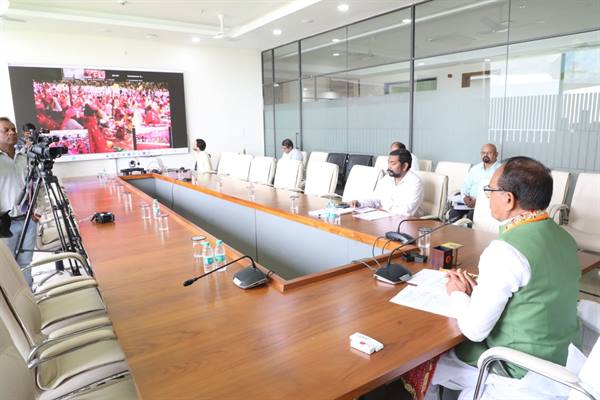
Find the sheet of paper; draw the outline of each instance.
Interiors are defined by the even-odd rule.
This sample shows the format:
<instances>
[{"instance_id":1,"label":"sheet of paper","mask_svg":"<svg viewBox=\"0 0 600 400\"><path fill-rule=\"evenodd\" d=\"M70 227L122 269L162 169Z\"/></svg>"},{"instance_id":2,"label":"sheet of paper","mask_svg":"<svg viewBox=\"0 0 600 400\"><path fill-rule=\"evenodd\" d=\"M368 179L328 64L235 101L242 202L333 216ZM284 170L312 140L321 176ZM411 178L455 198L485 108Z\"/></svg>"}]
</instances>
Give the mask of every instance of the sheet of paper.
<instances>
[{"instance_id":1,"label":"sheet of paper","mask_svg":"<svg viewBox=\"0 0 600 400\"><path fill-rule=\"evenodd\" d=\"M359 214L367 213L371 212L376 211L376 209L368 207L363 207L365 208L358 208L354 209L355 212Z\"/></svg>"},{"instance_id":2,"label":"sheet of paper","mask_svg":"<svg viewBox=\"0 0 600 400\"><path fill-rule=\"evenodd\" d=\"M355 218L357 218L369 221L373 221L379 219L385 218L391 216L391 214L384 211L379 210L375 210L367 213L357 214L354 215Z\"/></svg>"},{"instance_id":3,"label":"sheet of paper","mask_svg":"<svg viewBox=\"0 0 600 400\"><path fill-rule=\"evenodd\" d=\"M423 269L412 276L408 283L418 286L423 286L426 290L433 291L438 292L436 291L444 292L448 278L447 274L443 271L436 270L430 269Z\"/></svg>"},{"instance_id":4,"label":"sheet of paper","mask_svg":"<svg viewBox=\"0 0 600 400\"><path fill-rule=\"evenodd\" d=\"M448 317L453 318L457 318L456 311L451 305L450 297L445 290L441 291L422 289L426 286L414 286L408 285L389 301L396 304Z\"/></svg>"}]
</instances>

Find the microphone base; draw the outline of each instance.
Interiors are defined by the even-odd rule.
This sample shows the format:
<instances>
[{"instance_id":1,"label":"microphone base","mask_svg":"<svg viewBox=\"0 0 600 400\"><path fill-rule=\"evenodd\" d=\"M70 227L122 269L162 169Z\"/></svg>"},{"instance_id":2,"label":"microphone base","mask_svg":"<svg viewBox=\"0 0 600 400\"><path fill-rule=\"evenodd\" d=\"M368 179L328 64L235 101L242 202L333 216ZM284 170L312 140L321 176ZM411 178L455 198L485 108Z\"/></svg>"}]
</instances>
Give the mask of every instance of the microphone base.
<instances>
[{"instance_id":1,"label":"microphone base","mask_svg":"<svg viewBox=\"0 0 600 400\"><path fill-rule=\"evenodd\" d=\"M255 267L247 267L238 272L234 276L233 281L235 285L243 289L247 289L259 286L267 283L267 277L262 271Z\"/></svg>"},{"instance_id":2,"label":"microphone base","mask_svg":"<svg viewBox=\"0 0 600 400\"><path fill-rule=\"evenodd\" d=\"M381 268L380 268L374 273L374 277L379 280L386 283L391 284L397 284L405 282L412 277L412 272L406 267L400 264L390 264L386 266Z\"/></svg>"},{"instance_id":3,"label":"microphone base","mask_svg":"<svg viewBox=\"0 0 600 400\"><path fill-rule=\"evenodd\" d=\"M393 231L390 231L385 234L386 239L390 240L404 244L410 243L415 241L415 239L410 235L405 233Z\"/></svg>"}]
</instances>

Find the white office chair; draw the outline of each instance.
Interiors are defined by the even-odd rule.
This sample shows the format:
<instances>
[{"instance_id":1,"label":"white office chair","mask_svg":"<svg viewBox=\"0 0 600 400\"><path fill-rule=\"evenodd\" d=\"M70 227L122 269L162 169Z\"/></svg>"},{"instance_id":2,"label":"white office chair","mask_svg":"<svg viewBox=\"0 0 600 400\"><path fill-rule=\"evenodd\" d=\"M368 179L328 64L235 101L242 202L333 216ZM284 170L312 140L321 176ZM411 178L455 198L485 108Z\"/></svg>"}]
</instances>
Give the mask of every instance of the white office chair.
<instances>
[{"instance_id":1,"label":"white office chair","mask_svg":"<svg viewBox=\"0 0 600 400\"><path fill-rule=\"evenodd\" d=\"M479 374L473 397L474 400L478 400L486 397L485 389L490 391L493 399L495 393L510 390L511 398L540 398L535 394L551 393L556 396L572 399L600 399L600 381L597 376L600 368L600 317L600 304L583 300L578 303L578 315L582 324L592 333L583 347L592 349L585 359L585 353L581 354L573 345L570 349L570 356L567 362L567 367L550 362L513 349L502 347L497 347L489 349L482 354L478 360ZM489 368L497 361L509 362L527 370L540 375L546 379L536 376L527 376L521 380L494 376L491 387L486 387L486 381L489 376ZM564 389L559 386L555 387L552 381L570 388L570 392L557 393ZM579 361L583 361L583 365L577 365Z\"/></svg>"},{"instance_id":2,"label":"white office chair","mask_svg":"<svg viewBox=\"0 0 600 400\"><path fill-rule=\"evenodd\" d=\"M551 172L553 180L553 191L551 200L548 209L549 214L556 222L561 223L564 219L566 212L560 212L566 210L561 210L561 205L565 204L566 202L567 193L571 174L569 172L553 170Z\"/></svg>"},{"instance_id":3,"label":"white office chair","mask_svg":"<svg viewBox=\"0 0 600 400\"><path fill-rule=\"evenodd\" d=\"M66 396L71 400L112 399L119 399L128 400L137 398L135 388L128 376L126 366L123 362L117 367L98 366L88 365L88 370L73 371L69 379L57 381L61 374L72 368L68 363L74 361L73 353L66 353L55 358L47 360L48 368L38 368L30 369L11 339L11 335L4 325L0 321L0 398L4 399L37 400L48 400ZM54 372L50 366L56 367ZM52 387L47 386L48 381ZM89 361L83 358L84 362Z\"/></svg>"},{"instance_id":4,"label":"white office chair","mask_svg":"<svg viewBox=\"0 0 600 400\"><path fill-rule=\"evenodd\" d=\"M419 160L419 166L421 171L430 172L431 172L433 168L433 164L432 160Z\"/></svg>"},{"instance_id":5,"label":"white office chair","mask_svg":"<svg viewBox=\"0 0 600 400\"><path fill-rule=\"evenodd\" d=\"M258 156L253 158L250 166L250 170L248 180L254 183L268 184L268 185L272 184L274 178L276 166L276 160L272 157L268 157Z\"/></svg>"},{"instance_id":6,"label":"white office chair","mask_svg":"<svg viewBox=\"0 0 600 400\"><path fill-rule=\"evenodd\" d=\"M433 172L415 171L423 183L424 199L421 207L425 214L424 218L437 218L442 220L444 215L446 204L448 185L448 177L444 175Z\"/></svg>"},{"instance_id":7,"label":"white office chair","mask_svg":"<svg viewBox=\"0 0 600 400\"><path fill-rule=\"evenodd\" d=\"M310 153L310 156L306 165L306 168L308 168L312 162L326 162L329 154L328 152L324 152L314 151Z\"/></svg>"},{"instance_id":8,"label":"white office chair","mask_svg":"<svg viewBox=\"0 0 600 400\"><path fill-rule=\"evenodd\" d=\"M194 151L193 154L194 156L195 166L197 173L209 173L213 171L210 156L206 151Z\"/></svg>"},{"instance_id":9,"label":"white office chair","mask_svg":"<svg viewBox=\"0 0 600 400\"><path fill-rule=\"evenodd\" d=\"M347 202L358 199L361 199L370 197L375 189L377 182L383 175L383 171L375 167L371 167L360 165L354 165L351 170L346 182L342 198L342 201Z\"/></svg>"},{"instance_id":10,"label":"white office chair","mask_svg":"<svg viewBox=\"0 0 600 400\"><path fill-rule=\"evenodd\" d=\"M223 152L220 156L217 172L217 174L222 175L232 175L233 171L234 171L236 162L235 161L238 154L234 152Z\"/></svg>"},{"instance_id":11,"label":"white office chair","mask_svg":"<svg viewBox=\"0 0 600 400\"><path fill-rule=\"evenodd\" d=\"M381 170L385 172L388 168L388 157L387 155L383 155L381 156L377 156L375 160L374 168Z\"/></svg>"},{"instance_id":12,"label":"white office chair","mask_svg":"<svg viewBox=\"0 0 600 400\"><path fill-rule=\"evenodd\" d=\"M328 196L334 194L338 179L339 168L336 164L324 162L313 162L307 170L307 174L304 191L305 195L324 196Z\"/></svg>"},{"instance_id":13,"label":"white office chair","mask_svg":"<svg viewBox=\"0 0 600 400\"><path fill-rule=\"evenodd\" d=\"M248 154L236 154L233 160L233 164L230 176L234 178L247 181L248 180L250 168L253 156Z\"/></svg>"},{"instance_id":14,"label":"white office chair","mask_svg":"<svg viewBox=\"0 0 600 400\"><path fill-rule=\"evenodd\" d=\"M570 207L564 204L554 210L569 210L568 224L562 226L575 238L579 248L586 251L600 252L600 174L584 173L580 173L577 180Z\"/></svg>"},{"instance_id":15,"label":"white office chair","mask_svg":"<svg viewBox=\"0 0 600 400\"><path fill-rule=\"evenodd\" d=\"M448 178L448 194L451 196L459 192L460 192L462 186L472 164L466 163L443 161L439 161L434 172L446 175Z\"/></svg>"},{"instance_id":16,"label":"white office chair","mask_svg":"<svg viewBox=\"0 0 600 400\"><path fill-rule=\"evenodd\" d=\"M277 162L273 186L276 188L297 190L301 184L303 175L302 162L297 160L280 159Z\"/></svg>"}]
</instances>

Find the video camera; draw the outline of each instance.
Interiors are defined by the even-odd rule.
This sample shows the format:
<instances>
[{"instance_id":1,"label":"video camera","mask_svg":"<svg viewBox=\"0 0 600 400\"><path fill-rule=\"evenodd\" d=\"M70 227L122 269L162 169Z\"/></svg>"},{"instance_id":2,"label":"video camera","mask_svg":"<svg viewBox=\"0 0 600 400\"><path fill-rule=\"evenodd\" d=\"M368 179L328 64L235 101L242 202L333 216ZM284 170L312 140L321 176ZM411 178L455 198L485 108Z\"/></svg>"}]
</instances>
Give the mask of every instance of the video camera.
<instances>
[{"instance_id":1,"label":"video camera","mask_svg":"<svg viewBox=\"0 0 600 400\"><path fill-rule=\"evenodd\" d=\"M41 130L31 132L31 136L30 138L33 144L31 146L28 150L27 155L31 158L33 158L39 161L49 160L53 160L63 155L68 153L68 149L63 146L49 146L53 143L57 143L60 140L58 136L49 136L49 131L46 129L39 129Z\"/></svg>"}]
</instances>

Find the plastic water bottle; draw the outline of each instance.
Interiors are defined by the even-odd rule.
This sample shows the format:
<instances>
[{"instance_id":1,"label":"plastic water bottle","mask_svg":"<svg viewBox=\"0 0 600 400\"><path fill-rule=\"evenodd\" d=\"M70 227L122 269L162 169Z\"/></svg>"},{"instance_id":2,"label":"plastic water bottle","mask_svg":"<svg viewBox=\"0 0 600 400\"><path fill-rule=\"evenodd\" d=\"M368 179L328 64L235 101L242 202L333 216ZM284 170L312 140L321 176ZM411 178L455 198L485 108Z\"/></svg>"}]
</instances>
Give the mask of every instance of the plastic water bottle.
<instances>
[{"instance_id":1,"label":"plastic water bottle","mask_svg":"<svg viewBox=\"0 0 600 400\"><path fill-rule=\"evenodd\" d=\"M330 200L327 204L325 210L325 216L326 222L330 223L334 223L335 221L336 216L335 209L333 202Z\"/></svg>"},{"instance_id":2,"label":"plastic water bottle","mask_svg":"<svg viewBox=\"0 0 600 400\"><path fill-rule=\"evenodd\" d=\"M222 240L217 240L216 243L214 251L215 264L215 268L219 268L227 262L226 259L225 247ZM223 268L218 271L226 271L227 267Z\"/></svg>"},{"instance_id":3,"label":"plastic water bottle","mask_svg":"<svg viewBox=\"0 0 600 400\"><path fill-rule=\"evenodd\" d=\"M212 247L211 247L209 242L204 242L203 247L202 258L203 256L203 264L205 272L213 271L214 267L214 255Z\"/></svg>"},{"instance_id":4,"label":"plastic water bottle","mask_svg":"<svg viewBox=\"0 0 600 400\"><path fill-rule=\"evenodd\" d=\"M159 217L160 213L160 205L157 199L153 199L152 206L153 218L156 219Z\"/></svg>"}]
</instances>

